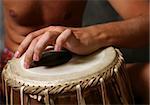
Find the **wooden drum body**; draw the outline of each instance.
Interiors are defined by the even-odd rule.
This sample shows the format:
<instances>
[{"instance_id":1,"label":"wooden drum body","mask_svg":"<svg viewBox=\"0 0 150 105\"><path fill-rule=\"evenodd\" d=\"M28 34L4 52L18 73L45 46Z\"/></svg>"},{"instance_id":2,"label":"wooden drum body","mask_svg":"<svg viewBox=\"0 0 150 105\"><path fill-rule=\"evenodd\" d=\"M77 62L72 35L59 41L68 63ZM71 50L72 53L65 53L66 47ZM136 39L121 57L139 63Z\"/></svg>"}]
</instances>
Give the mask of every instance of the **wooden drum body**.
<instances>
[{"instance_id":1,"label":"wooden drum body","mask_svg":"<svg viewBox=\"0 0 150 105\"><path fill-rule=\"evenodd\" d=\"M64 64L54 67L49 68L44 66L32 68L28 69L28 70L23 67L23 63L24 55L19 59L13 59L8 62L4 69L2 74L3 82L5 89L6 100L6 104L11 104L11 105L15 104L28 105L34 105L36 100L36 104L57 105L84 105L117 104L125 104L125 105L133 103L133 98L129 80L124 69L123 59L120 52L116 49L112 47L109 47L102 50L100 50L88 56L74 56L68 63Z\"/></svg>"}]
</instances>

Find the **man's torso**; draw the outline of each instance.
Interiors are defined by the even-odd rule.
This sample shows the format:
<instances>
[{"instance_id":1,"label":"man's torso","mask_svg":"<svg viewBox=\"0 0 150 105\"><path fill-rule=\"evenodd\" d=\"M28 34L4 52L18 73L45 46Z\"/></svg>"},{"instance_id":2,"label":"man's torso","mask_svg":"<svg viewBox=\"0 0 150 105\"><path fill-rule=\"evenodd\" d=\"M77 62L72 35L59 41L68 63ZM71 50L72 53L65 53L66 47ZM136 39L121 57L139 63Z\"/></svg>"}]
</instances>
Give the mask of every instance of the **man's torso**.
<instances>
[{"instance_id":1,"label":"man's torso","mask_svg":"<svg viewBox=\"0 0 150 105\"><path fill-rule=\"evenodd\" d=\"M85 0L3 0L4 8L4 17L5 33L5 46L14 52L25 37L29 33L42 28L49 26L71 26L76 27L80 26L82 21L82 17L85 5Z\"/></svg>"}]
</instances>

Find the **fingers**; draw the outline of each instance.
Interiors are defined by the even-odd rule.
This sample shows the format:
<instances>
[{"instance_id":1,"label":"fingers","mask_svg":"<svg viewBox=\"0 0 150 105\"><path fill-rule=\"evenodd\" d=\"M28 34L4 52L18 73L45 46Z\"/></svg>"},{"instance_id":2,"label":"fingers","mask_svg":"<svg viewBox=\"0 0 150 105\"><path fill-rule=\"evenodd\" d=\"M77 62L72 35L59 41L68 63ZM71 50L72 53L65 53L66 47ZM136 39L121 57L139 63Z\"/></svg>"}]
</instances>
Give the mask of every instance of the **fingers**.
<instances>
[{"instance_id":1,"label":"fingers","mask_svg":"<svg viewBox=\"0 0 150 105\"><path fill-rule=\"evenodd\" d=\"M60 26L50 26L48 29L48 31L53 31L61 33L67 28Z\"/></svg>"},{"instance_id":2,"label":"fingers","mask_svg":"<svg viewBox=\"0 0 150 105\"><path fill-rule=\"evenodd\" d=\"M18 48L18 49L14 56L16 57L20 57L22 54L23 53L26 51L24 62L24 66L25 68L29 68L30 64L31 64L32 60L37 61L39 61L40 57L40 56L42 52L47 46L49 44L54 44L56 42L54 50L56 51L60 51L62 46L63 46L68 39L71 35L72 33L70 29L66 29L66 31L64 28L60 27L49 27L35 32L34 33L30 33L24 40Z\"/></svg>"},{"instance_id":3,"label":"fingers","mask_svg":"<svg viewBox=\"0 0 150 105\"><path fill-rule=\"evenodd\" d=\"M35 61L39 61L40 52L46 47L48 42L49 36L49 32L45 32L47 33L43 34L35 46L34 50L33 59Z\"/></svg>"},{"instance_id":4,"label":"fingers","mask_svg":"<svg viewBox=\"0 0 150 105\"><path fill-rule=\"evenodd\" d=\"M47 46L49 43L53 43L53 41L55 41L59 34L58 33L50 32L46 32L42 35L41 36L39 39L38 37L32 41L26 52L25 57L24 63L25 61L24 66L25 68L29 68L30 63L31 65L32 60L37 61L39 61L40 57L40 56L42 52Z\"/></svg>"},{"instance_id":5,"label":"fingers","mask_svg":"<svg viewBox=\"0 0 150 105\"><path fill-rule=\"evenodd\" d=\"M15 54L14 53L14 57L18 58L19 57L25 52L32 41L33 39L43 34L47 31L50 30L48 31L53 31L54 33L54 31L58 33L60 33L65 30L65 28L60 26L49 26L49 27L41 29L37 31L31 33L27 35L27 36L20 45L17 50Z\"/></svg>"},{"instance_id":6,"label":"fingers","mask_svg":"<svg viewBox=\"0 0 150 105\"><path fill-rule=\"evenodd\" d=\"M33 54L34 52L34 48L38 41L38 38L37 38L33 40L27 50L25 54L24 65L25 68L28 69L30 65L30 64L32 61Z\"/></svg>"},{"instance_id":7,"label":"fingers","mask_svg":"<svg viewBox=\"0 0 150 105\"><path fill-rule=\"evenodd\" d=\"M21 56L22 54L22 52L23 54L33 39L34 38L31 34L25 38L18 48L14 56L15 58L16 56L16 58Z\"/></svg>"},{"instance_id":8,"label":"fingers","mask_svg":"<svg viewBox=\"0 0 150 105\"><path fill-rule=\"evenodd\" d=\"M63 46L63 45L71 35L72 33L70 29L67 29L61 33L56 40L56 42L54 50L56 51L60 51L62 46Z\"/></svg>"},{"instance_id":9,"label":"fingers","mask_svg":"<svg viewBox=\"0 0 150 105\"><path fill-rule=\"evenodd\" d=\"M54 42L58 36L60 34L56 34L56 36L54 33L50 32L44 32L46 33L42 35L42 36L37 43L34 49L34 53L33 58L34 61L38 61L40 56L42 52L47 46L49 44L55 43Z\"/></svg>"},{"instance_id":10,"label":"fingers","mask_svg":"<svg viewBox=\"0 0 150 105\"><path fill-rule=\"evenodd\" d=\"M28 34L27 36L22 42L18 48L15 54L14 53L14 57L18 58L19 57L25 52L29 45L35 37L36 37L44 33L48 28L44 28L44 29L39 30L35 32Z\"/></svg>"}]
</instances>

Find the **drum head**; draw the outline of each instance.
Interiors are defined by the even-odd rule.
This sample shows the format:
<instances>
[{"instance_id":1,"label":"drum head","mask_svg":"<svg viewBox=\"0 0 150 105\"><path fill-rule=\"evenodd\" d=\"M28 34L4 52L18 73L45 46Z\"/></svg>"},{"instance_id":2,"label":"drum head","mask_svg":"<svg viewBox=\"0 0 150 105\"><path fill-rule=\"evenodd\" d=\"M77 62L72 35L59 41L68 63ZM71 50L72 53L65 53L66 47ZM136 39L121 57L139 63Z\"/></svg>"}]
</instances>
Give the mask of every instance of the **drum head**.
<instances>
[{"instance_id":1,"label":"drum head","mask_svg":"<svg viewBox=\"0 0 150 105\"><path fill-rule=\"evenodd\" d=\"M11 79L19 83L21 83L25 85L44 86L55 86L65 84L69 84L78 82L84 79L84 80L89 78L89 79L93 77L94 75L99 74L104 72L105 68L112 64L114 60L116 57L116 52L114 48L112 47L108 47L108 48L101 50L98 51L88 56L75 56L68 62L64 64L54 67L48 67L44 66L27 69L26 70L23 66L24 56L18 59L12 59L7 65L7 69L3 71L8 75L4 77Z\"/></svg>"}]
</instances>

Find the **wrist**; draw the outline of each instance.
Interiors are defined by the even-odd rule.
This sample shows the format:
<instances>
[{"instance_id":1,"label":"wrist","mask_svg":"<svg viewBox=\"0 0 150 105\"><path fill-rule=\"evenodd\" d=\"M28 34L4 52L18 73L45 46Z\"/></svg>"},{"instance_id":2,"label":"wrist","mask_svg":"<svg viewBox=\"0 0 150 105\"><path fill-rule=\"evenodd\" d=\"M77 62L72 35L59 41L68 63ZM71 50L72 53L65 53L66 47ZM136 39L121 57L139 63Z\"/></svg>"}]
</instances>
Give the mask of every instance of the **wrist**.
<instances>
[{"instance_id":1,"label":"wrist","mask_svg":"<svg viewBox=\"0 0 150 105\"><path fill-rule=\"evenodd\" d=\"M113 34L112 31L109 26L107 26L104 24L100 25L96 25L88 27L92 29L90 29L90 33L91 31L93 35L94 34L96 37L99 44L100 48L102 47L113 46L115 44L113 35L111 34Z\"/></svg>"}]
</instances>

